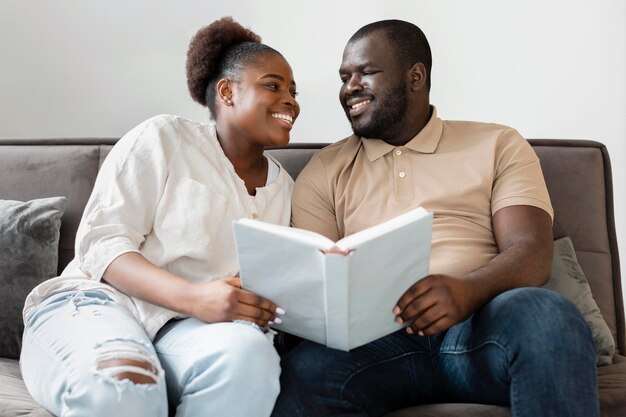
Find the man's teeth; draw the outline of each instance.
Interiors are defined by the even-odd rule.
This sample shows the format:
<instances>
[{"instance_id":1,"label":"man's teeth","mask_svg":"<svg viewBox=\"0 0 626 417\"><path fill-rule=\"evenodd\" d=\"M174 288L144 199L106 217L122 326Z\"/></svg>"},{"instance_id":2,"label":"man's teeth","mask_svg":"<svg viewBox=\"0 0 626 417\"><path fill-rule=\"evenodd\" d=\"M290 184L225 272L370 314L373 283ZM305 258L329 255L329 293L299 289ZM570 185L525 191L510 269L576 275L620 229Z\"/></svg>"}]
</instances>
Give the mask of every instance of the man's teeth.
<instances>
[{"instance_id":1,"label":"man's teeth","mask_svg":"<svg viewBox=\"0 0 626 417\"><path fill-rule=\"evenodd\" d=\"M367 100L355 104L351 106L351 109L356 109L362 106L370 103L371 101L372 100Z\"/></svg>"},{"instance_id":2,"label":"man's teeth","mask_svg":"<svg viewBox=\"0 0 626 417\"><path fill-rule=\"evenodd\" d=\"M289 115L285 114L274 113L270 115L275 118L280 119L287 121L292 124L293 124L293 117Z\"/></svg>"}]
</instances>

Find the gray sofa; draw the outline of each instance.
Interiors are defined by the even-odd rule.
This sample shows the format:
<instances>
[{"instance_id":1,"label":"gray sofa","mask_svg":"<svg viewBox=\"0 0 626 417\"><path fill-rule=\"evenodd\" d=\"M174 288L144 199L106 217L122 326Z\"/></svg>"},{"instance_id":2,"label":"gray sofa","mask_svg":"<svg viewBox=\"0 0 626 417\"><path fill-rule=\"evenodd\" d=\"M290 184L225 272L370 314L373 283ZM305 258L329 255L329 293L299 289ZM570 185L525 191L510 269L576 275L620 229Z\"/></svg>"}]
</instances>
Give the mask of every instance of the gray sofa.
<instances>
[{"instance_id":1,"label":"gray sofa","mask_svg":"<svg viewBox=\"0 0 626 417\"><path fill-rule=\"evenodd\" d=\"M570 236L578 259L588 279L595 299L615 339L617 352L611 365L598 368L601 413L603 417L626 417L626 362L625 327L619 263L614 223L611 171L607 150L602 144L590 141L558 140L529 140L540 158L555 210L554 237ZM58 253L58 271L62 270L73 257L75 232L98 170L116 139L54 139L20 140L0 139L0 200L18 200L22 201L51 196L67 196L67 206L62 221ZM0 357L0 417L33 416L51 416L31 399L21 380L18 363L15 357ZM438 404L414 407L390 413L387 417L511 416L508 408L473 404ZM271 151L294 178L321 144L294 144L286 148ZM14 319L17 325L21 316L17 308L5 311L10 306L21 305L22 298L31 288L7 291L0 281L0 320Z\"/></svg>"}]
</instances>

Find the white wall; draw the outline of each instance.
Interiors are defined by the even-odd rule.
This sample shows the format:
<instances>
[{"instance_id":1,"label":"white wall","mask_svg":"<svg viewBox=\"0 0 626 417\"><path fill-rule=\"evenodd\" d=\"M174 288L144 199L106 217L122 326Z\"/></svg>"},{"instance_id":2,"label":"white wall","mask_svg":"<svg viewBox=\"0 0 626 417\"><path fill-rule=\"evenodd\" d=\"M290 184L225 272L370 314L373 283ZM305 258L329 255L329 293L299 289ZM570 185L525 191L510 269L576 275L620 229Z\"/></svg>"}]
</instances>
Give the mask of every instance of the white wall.
<instances>
[{"instance_id":1,"label":"white wall","mask_svg":"<svg viewBox=\"0 0 626 417\"><path fill-rule=\"evenodd\" d=\"M349 126L336 100L339 84L337 72L345 42L356 29L369 22L386 18L400 18L419 24L431 41L434 57L432 99L443 118L489 121L512 125L527 137L596 139L606 144L612 159L618 232L622 265L626 265L626 67L626 3L622 0L444 0L352 0L320 0L313 2L274 0L184 0L58 0L54 1L2 0L0 7L0 137L119 136L144 119L159 113L174 113L203 121L207 114L187 96L184 63L188 41L198 28L228 14L259 33L266 43L281 51L292 64L299 88L302 112L291 137L297 142L334 141L349 134Z\"/></svg>"}]
</instances>

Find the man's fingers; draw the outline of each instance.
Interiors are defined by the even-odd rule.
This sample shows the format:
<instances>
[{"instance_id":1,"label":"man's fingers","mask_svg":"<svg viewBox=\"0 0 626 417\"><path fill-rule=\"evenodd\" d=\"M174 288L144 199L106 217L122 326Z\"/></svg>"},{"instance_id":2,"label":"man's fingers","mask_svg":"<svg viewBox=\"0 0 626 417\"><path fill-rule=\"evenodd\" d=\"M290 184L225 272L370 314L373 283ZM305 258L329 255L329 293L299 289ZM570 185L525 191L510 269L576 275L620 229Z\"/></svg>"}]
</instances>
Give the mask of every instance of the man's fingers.
<instances>
[{"instance_id":1,"label":"man's fingers","mask_svg":"<svg viewBox=\"0 0 626 417\"><path fill-rule=\"evenodd\" d=\"M437 305L432 305L431 307L423 311L418 315L414 316L410 326L415 332L419 331L423 331L438 321L447 316L446 311Z\"/></svg>"},{"instance_id":2,"label":"man's fingers","mask_svg":"<svg viewBox=\"0 0 626 417\"><path fill-rule=\"evenodd\" d=\"M423 336L431 336L448 329L454 324L450 320L446 315L445 315L435 320L430 322L424 327L419 327L414 323L406 329L411 329L411 333L415 333L419 334Z\"/></svg>"},{"instance_id":3,"label":"man's fingers","mask_svg":"<svg viewBox=\"0 0 626 417\"><path fill-rule=\"evenodd\" d=\"M401 315L408 305L412 304L414 300L422 296L430 290L430 286L427 278L424 279L414 284L401 296L393 310L394 314Z\"/></svg>"}]
</instances>

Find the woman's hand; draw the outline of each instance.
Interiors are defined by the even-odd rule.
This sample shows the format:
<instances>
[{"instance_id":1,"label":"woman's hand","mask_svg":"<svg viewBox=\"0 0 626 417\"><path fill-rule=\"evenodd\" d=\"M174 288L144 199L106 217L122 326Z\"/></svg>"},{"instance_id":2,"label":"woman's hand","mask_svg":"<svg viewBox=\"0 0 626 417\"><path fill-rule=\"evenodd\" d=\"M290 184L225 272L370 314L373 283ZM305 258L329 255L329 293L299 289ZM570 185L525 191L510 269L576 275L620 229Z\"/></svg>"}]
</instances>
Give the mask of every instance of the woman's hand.
<instances>
[{"instance_id":1,"label":"woman's hand","mask_svg":"<svg viewBox=\"0 0 626 417\"><path fill-rule=\"evenodd\" d=\"M130 252L120 256L111 263L103 275L103 280L126 294L185 315L191 316L208 323L223 322L235 320L247 320L255 323L261 327L266 327L270 321L279 324L283 321L277 316L286 313L272 302L246 290L242 289L239 278L232 277L205 283L195 283L184 279L152 264L139 253Z\"/></svg>"},{"instance_id":2,"label":"woman's hand","mask_svg":"<svg viewBox=\"0 0 626 417\"><path fill-rule=\"evenodd\" d=\"M272 302L254 293L242 289L239 278L232 277L224 279L205 283L196 284L192 303L189 307L189 315L208 323L242 320L251 321L262 327L267 327L270 322L279 323L283 320L277 315L285 312Z\"/></svg>"}]
</instances>

